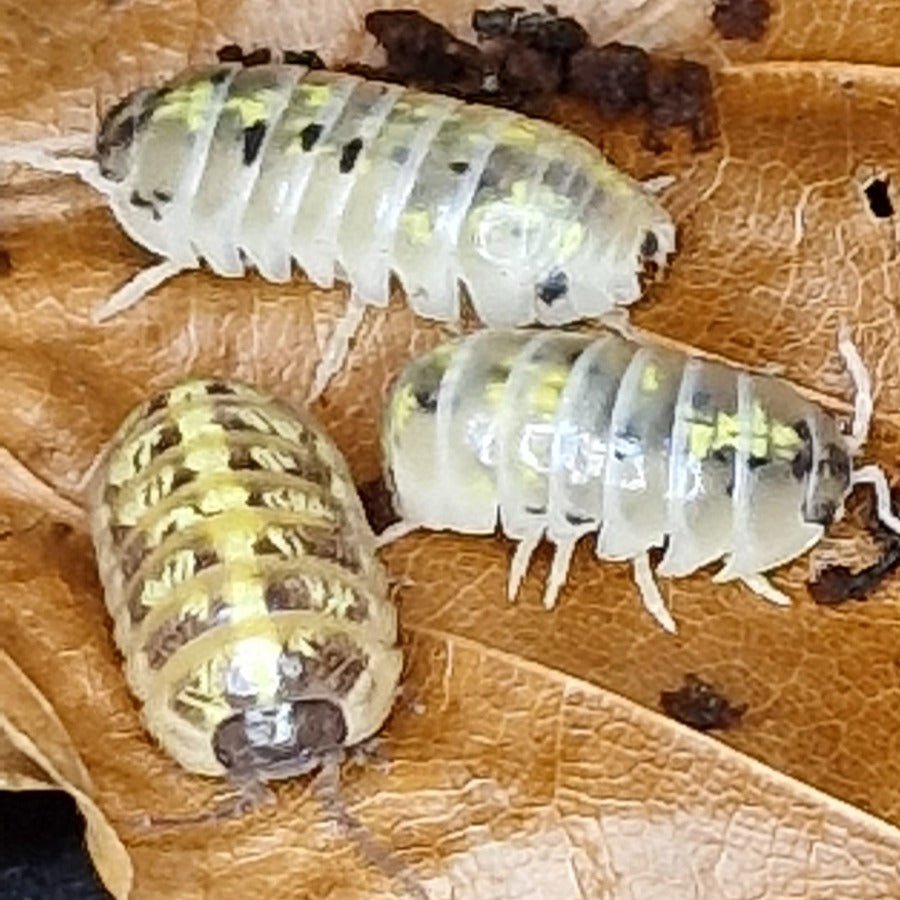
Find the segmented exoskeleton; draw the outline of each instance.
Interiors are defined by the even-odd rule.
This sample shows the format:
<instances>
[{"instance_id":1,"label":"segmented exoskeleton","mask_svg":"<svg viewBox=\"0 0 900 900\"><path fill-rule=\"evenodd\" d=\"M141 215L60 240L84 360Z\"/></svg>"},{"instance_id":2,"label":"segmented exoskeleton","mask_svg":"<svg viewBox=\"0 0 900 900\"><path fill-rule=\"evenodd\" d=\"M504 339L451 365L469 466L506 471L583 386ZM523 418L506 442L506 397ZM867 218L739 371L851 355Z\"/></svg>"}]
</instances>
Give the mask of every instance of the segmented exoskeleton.
<instances>
[{"instance_id":1,"label":"segmented exoskeleton","mask_svg":"<svg viewBox=\"0 0 900 900\"><path fill-rule=\"evenodd\" d=\"M844 498L857 482L876 485L881 520L899 532L883 473L872 465L853 471L852 458L864 441L872 408L867 375L848 337L840 345L857 383L857 413L852 435L844 435L834 419L781 380L628 340L610 332L597 338L557 331L487 331L446 343L409 364L393 387L385 414L383 440L386 474L402 521L382 535L382 544L418 527L474 533L492 533L499 522L504 533L518 542L509 575L509 599L515 597L533 551L543 536L557 546L543 601L550 609L566 579L573 550L580 538L597 530L596 553L600 559L630 560L646 607L666 630L676 629L656 584L648 556L651 547L666 547L655 574L677 578L724 557L715 581L739 580L773 603L790 602L761 574L809 550L843 512Z\"/></svg>"},{"instance_id":2,"label":"segmented exoskeleton","mask_svg":"<svg viewBox=\"0 0 900 900\"><path fill-rule=\"evenodd\" d=\"M165 260L141 273L96 312L99 321L129 307L164 280L205 260L219 276L240 277L250 265L270 281L287 282L295 264L321 287L342 278L352 286L351 303L323 355L312 394L316 396L339 367L366 305L386 306L395 274L416 314L440 321L457 322L464 289L481 321L490 327L562 323L601 315L641 297L641 275L663 268L675 245L675 226L651 192L611 165L592 144L559 127L512 112L339 73L276 64L244 69L231 64L189 71L160 88L137 90L106 114L97 141L96 162L57 158L23 147L0 148L0 159L26 161L39 167L76 173L105 194L116 218L132 238Z\"/></svg>"},{"instance_id":3,"label":"segmented exoskeleton","mask_svg":"<svg viewBox=\"0 0 900 900\"><path fill-rule=\"evenodd\" d=\"M401 666L395 609L387 598L387 579L374 554L374 540L344 461L323 432L310 420L243 384L210 380L190 380L177 385L136 408L113 437L98 466L91 486L91 524L106 603L115 624L115 641L125 658L127 681L141 702L148 729L183 767L194 773L268 781L315 769L325 755L363 741L380 728L393 704Z\"/></svg>"}]
</instances>

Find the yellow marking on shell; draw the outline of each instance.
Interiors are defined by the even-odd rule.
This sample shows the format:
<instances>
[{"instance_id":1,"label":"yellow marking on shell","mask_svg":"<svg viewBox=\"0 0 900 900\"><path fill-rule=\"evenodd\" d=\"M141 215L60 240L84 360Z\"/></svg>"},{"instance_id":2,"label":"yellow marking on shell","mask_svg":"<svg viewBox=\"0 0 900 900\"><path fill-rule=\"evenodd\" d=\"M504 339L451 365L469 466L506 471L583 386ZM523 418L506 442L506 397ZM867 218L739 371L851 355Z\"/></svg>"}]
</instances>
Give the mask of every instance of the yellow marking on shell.
<instances>
[{"instance_id":1,"label":"yellow marking on shell","mask_svg":"<svg viewBox=\"0 0 900 900\"><path fill-rule=\"evenodd\" d=\"M715 435L711 448L712 451L727 447L735 448L737 440L741 431L737 415L728 413L724 411L719 411L716 418Z\"/></svg>"},{"instance_id":2,"label":"yellow marking on shell","mask_svg":"<svg viewBox=\"0 0 900 900\"><path fill-rule=\"evenodd\" d=\"M142 606L151 606L163 599L175 586L184 582L191 578L194 573L196 557L194 550L187 548L176 550L166 558L161 568L159 577L145 581L140 594L139 601Z\"/></svg>"},{"instance_id":3,"label":"yellow marking on shell","mask_svg":"<svg viewBox=\"0 0 900 900\"><path fill-rule=\"evenodd\" d=\"M554 413L558 406L560 396L568 378L569 370L563 366L556 365L542 367L538 381L530 387L527 401L529 409L547 415Z\"/></svg>"},{"instance_id":4,"label":"yellow marking on shell","mask_svg":"<svg viewBox=\"0 0 900 900\"><path fill-rule=\"evenodd\" d=\"M640 388L643 393L653 393L659 390L661 382L661 373L659 367L653 362L646 364L641 374Z\"/></svg>"},{"instance_id":5,"label":"yellow marking on shell","mask_svg":"<svg viewBox=\"0 0 900 900\"><path fill-rule=\"evenodd\" d=\"M310 107L317 108L324 106L329 100L334 92L330 84L317 84L304 81L297 85L296 90L302 93L306 104Z\"/></svg>"},{"instance_id":6,"label":"yellow marking on shell","mask_svg":"<svg viewBox=\"0 0 900 900\"><path fill-rule=\"evenodd\" d=\"M508 146L525 147L533 146L537 141L539 130L537 123L533 120L523 117L516 117L500 133L498 143Z\"/></svg>"},{"instance_id":7,"label":"yellow marking on shell","mask_svg":"<svg viewBox=\"0 0 900 900\"><path fill-rule=\"evenodd\" d=\"M222 483L213 486L198 499L197 506L207 515L223 512L229 510L241 509L247 506L250 494L246 488L238 483Z\"/></svg>"},{"instance_id":8,"label":"yellow marking on shell","mask_svg":"<svg viewBox=\"0 0 900 900\"><path fill-rule=\"evenodd\" d=\"M225 599L234 611L231 621L237 621L257 616L268 616L268 611L265 596L265 588L259 573L254 567L247 565L229 567L228 578L225 584Z\"/></svg>"},{"instance_id":9,"label":"yellow marking on shell","mask_svg":"<svg viewBox=\"0 0 900 900\"><path fill-rule=\"evenodd\" d=\"M285 557L297 557L305 555L305 549L302 539L295 533L277 526L271 526L265 529L264 535Z\"/></svg>"},{"instance_id":10,"label":"yellow marking on shell","mask_svg":"<svg viewBox=\"0 0 900 900\"><path fill-rule=\"evenodd\" d=\"M270 88L262 88L252 94L235 96L229 98L224 105L224 111L236 113L240 119L242 126L246 128L267 120L269 111L272 106L272 101L278 94Z\"/></svg>"},{"instance_id":11,"label":"yellow marking on shell","mask_svg":"<svg viewBox=\"0 0 900 900\"><path fill-rule=\"evenodd\" d=\"M781 450L792 452L798 450L802 446L803 442L795 428L778 421L773 421L770 428L770 433L773 446Z\"/></svg>"},{"instance_id":12,"label":"yellow marking on shell","mask_svg":"<svg viewBox=\"0 0 900 900\"><path fill-rule=\"evenodd\" d=\"M418 403L412 384L407 383L394 393L391 404L390 415L388 430L392 436L398 435L406 426L414 413L418 408Z\"/></svg>"},{"instance_id":13,"label":"yellow marking on shell","mask_svg":"<svg viewBox=\"0 0 900 900\"><path fill-rule=\"evenodd\" d=\"M354 607L356 599L355 593L349 588L343 585L335 584L327 586L326 591L324 609L326 613L330 614L339 619L346 619L350 610Z\"/></svg>"},{"instance_id":14,"label":"yellow marking on shell","mask_svg":"<svg viewBox=\"0 0 900 900\"><path fill-rule=\"evenodd\" d=\"M150 540L150 546L155 546L159 544L165 535L166 530L173 526L177 530L182 530L203 519L204 515L192 506L176 506L158 519L148 531L148 536Z\"/></svg>"},{"instance_id":15,"label":"yellow marking on shell","mask_svg":"<svg viewBox=\"0 0 900 900\"><path fill-rule=\"evenodd\" d=\"M173 466L164 466L145 484L137 491L118 496L111 511L112 519L116 524L125 526L134 525L153 507L172 492L176 473Z\"/></svg>"},{"instance_id":16,"label":"yellow marking on shell","mask_svg":"<svg viewBox=\"0 0 900 900\"><path fill-rule=\"evenodd\" d=\"M185 467L195 472L209 472L229 469L230 455L230 449L222 438L214 442L210 441L199 442L189 446L185 447L184 460Z\"/></svg>"},{"instance_id":17,"label":"yellow marking on shell","mask_svg":"<svg viewBox=\"0 0 900 900\"><path fill-rule=\"evenodd\" d=\"M299 629L289 635L285 643L287 650L294 652L298 652L304 656L313 659L319 656L318 652L313 645Z\"/></svg>"},{"instance_id":18,"label":"yellow marking on shell","mask_svg":"<svg viewBox=\"0 0 900 900\"><path fill-rule=\"evenodd\" d=\"M711 423L692 421L689 425L688 435L689 449L690 455L696 459L701 460L706 458L712 447L716 432L715 428Z\"/></svg>"},{"instance_id":19,"label":"yellow marking on shell","mask_svg":"<svg viewBox=\"0 0 900 900\"><path fill-rule=\"evenodd\" d=\"M578 222L569 222L564 227L555 230L551 244L557 251L557 255L560 261L564 261L572 257L582 245L586 232L585 227Z\"/></svg>"},{"instance_id":20,"label":"yellow marking on shell","mask_svg":"<svg viewBox=\"0 0 900 900\"><path fill-rule=\"evenodd\" d=\"M415 245L426 245L431 243L433 232L430 214L426 209L414 209L403 213L400 220L400 225L410 242Z\"/></svg>"},{"instance_id":21,"label":"yellow marking on shell","mask_svg":"<svg viewBox=\"0 0 900 900\"><path fill-rule=\"evenodd\" d=\"M262 533L264 518L252 509L235 509L207 521L202 528L204 535L218 556L231 562L254 560L257 555L254 546Z\"/></svg>"},{"instance_id":22,"label":"yellow marking on shell","mask_svg":"<svg viewBox=\"0 0 900 900\"><path fill-rule=\"evenodd\" d=\"M170 120L183 120L190 131L197 131L204 122L215 87L208 78L169 91L162 96L151 117L153 121Z\"/></svg>"}]
</instances>

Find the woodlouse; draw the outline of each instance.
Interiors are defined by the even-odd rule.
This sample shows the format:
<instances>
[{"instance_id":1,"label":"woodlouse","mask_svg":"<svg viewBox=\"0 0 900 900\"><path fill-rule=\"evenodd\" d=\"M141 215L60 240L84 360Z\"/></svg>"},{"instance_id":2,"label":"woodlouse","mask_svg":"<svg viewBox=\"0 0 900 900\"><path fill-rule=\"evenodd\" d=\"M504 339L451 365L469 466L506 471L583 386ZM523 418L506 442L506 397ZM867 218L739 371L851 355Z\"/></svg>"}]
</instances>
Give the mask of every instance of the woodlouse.
<instances>
[{"instance_id":1,"label":"woodlouse","mask_svg":"<svg viewBox=\"0 0 900 900\"><path fill-rule=\"evenodd\" d=\"M313 769L341 748L355 746L379 730L392 707L401 669L396 612L387 597L387 580L375 556L375 543L345 463L331 442L311 419L238 382L196 379L181 382L139 406L124 422L105 450L91 483L91 525L106 604L115 624L115 641L124 657L128 683L143 705L144 723L165 749L189 772L256 782L287 777Z\"/></svg>"},{"instance_id":2,"label":"woodlouse","mask_svg":"<svg viewBox=\"0 0 900 900\"><path fill-rule=\"evenodd\" d=\"M663 269L675 246L675 225L650 190L617 169L589 142L555 125L506 110L300 65L271 64L245 68L233 63L186 71L160 88L135 90L105 115L96 143L96 160L63 159L26 145L0 148L0 159L78 175L105 195L116 219L131 238L164 259L136 276L94 313L99 322L129 307L174 274L206 263L218 276L241 277L251 265L268 281L287 282L295 264L320 287L342 279L351 285L351 302L323 352L311 394L315 398L339 368L367 305L386 306L395 275L415 313L450 323L459 320L464 291L482 322L491 327L563 323L604 314L640 298L643 275Z\"/></svg>"},{"instance_id":3,"label":"woodlouse","mask_svg":"<svg viewBox=\"0 0 900 900\"><path fill-rule=\"evenodd\" d=\"M842 336L839 346L857 385L853 434L843 435L835 419L779 379L628 340L609 332L598 338L558 331L489 330L446 343L409 364L391 390L383 427L386 477L401 521L385 530L378 541L383 544L419 527L485 534L499 526L518 543L510 568L508 595L514 600L534 549L544 536L556 546L543 600L550 609L566 579L573 551L580 538L599 529L595 551L601 559L630 560L646 608L669 632L676 629L656 582L648 554L653 547L666 548L655 574L678 578L724 558L714 581L739 580L760 596L782 605L791 601L762 574L807 551L843 512L844 499L858 482L874 484L880 520L899 533L900 521L892 513L885 474L872 465L853 470L852 459L864 442L872 410L868 377L849 336Z\"/></svg>"}]
</instances>

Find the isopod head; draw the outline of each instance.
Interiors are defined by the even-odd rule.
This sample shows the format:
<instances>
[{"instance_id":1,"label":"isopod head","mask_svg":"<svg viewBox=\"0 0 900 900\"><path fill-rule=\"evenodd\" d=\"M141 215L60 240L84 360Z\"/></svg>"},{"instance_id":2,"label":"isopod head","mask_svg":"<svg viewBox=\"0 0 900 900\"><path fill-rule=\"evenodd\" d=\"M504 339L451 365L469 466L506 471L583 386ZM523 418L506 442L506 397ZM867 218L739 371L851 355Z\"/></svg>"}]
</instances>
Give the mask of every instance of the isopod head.
<instances>
[{"instance_id":1,"label":"isopod head","mask_svg":"<svg viewBox=\"0 0 900 900\"><path fill-rule=\"evenodd\" d=\"M133 92L116 104L104 115L96 138L95 149L99 168L102 176L116 183L125 181L130 173L136 153L135 138L149 113L148 106L153 92L148 89L140 89Z\"/></svg>"}]
</instances>

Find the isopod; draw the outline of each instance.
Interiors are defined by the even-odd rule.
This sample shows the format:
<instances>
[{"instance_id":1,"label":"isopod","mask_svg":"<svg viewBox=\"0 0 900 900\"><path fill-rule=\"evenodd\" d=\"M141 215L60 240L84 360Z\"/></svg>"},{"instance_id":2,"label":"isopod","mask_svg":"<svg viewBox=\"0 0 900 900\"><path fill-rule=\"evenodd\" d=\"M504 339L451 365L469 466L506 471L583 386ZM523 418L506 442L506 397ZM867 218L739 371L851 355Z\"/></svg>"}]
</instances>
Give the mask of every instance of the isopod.
<instances>
[{"instance_id":1,"label":"isopod","mask_svg":"<svg viewBox=\"0 0 900 900\"><path fill-rule=\"evenodd\" d=\"M181 766L192 773L258 783L312 771L331 754L359 744L379 730L393 705L401 669L396 610L388 599L386 575L375 556L375 543L347 468L337 449L310 418L240 382L193 379L178 383L139 406L129 415L102 453L90 485L91 528L104 595L130 688L139 700L147 729Z\"/></svg>"},{"instance_id":2,"label":"isopod","mask_svg":"<svg viewBox=\"0 0 900 900\"><path fill-rule=\"evenodd\" d=\"M460 320L463 291L482 322L490 327L564 323L607 314L640 298L644 276L662 270L675 247L675 226L651 189L612 166L593 144L558 126L501 109L301 65L272 64L247 68L225 64L186 71L158 89L139 89L114 106L101 121L94 160L58 157L27 145L0 148L0 159L78 175L105 196L117 221L132 239L163 259L138 274L93 313L98 322L128 308L170 277L206 262L216 275L239 278L252 266L268 281L287 282L295 264L317 285L330 288L337 279L350 283L351 302L324 349L310 397L316 397L339 369L367 305L386 307L395 275L416 315L450 323Z\"/></svg>"},{"instance_id":3,"label":"isopod","mask_svg":"<svg viewBox=\"0 0 900 900\"><path fill-rule=\"evenodd\" d=\"M643 343L638 344L610 332L593 337L559 331L499 330L478 333L445 343L407 365L391 390L382 427L386 476L400 520L378 538L382 545L418 527L475 534L493 533L497 525L518 544L509 571L508 596L514 600L536 546L544 536L556 547L544 594L544 606L552 609L567 578L574 547L583 536L596 531L597 558L630 561L645 607L668 632L677 629L654 576L681 577L722 559L715 581L740 580L755 593L779 605L791 602L763 574L811 549L829 525L843 515L845 498L857 483L875 486L880 521L900 533L900 520L892 514L885 473L872 464L854 470L852 460L865 442L872 410L869 378L853 343L842 333L839 347L857 386L852 434L845 434L835 419L780 379ZM662 547L665 553L653 573L648 551Z\"/></svg>"}]
</instances>

